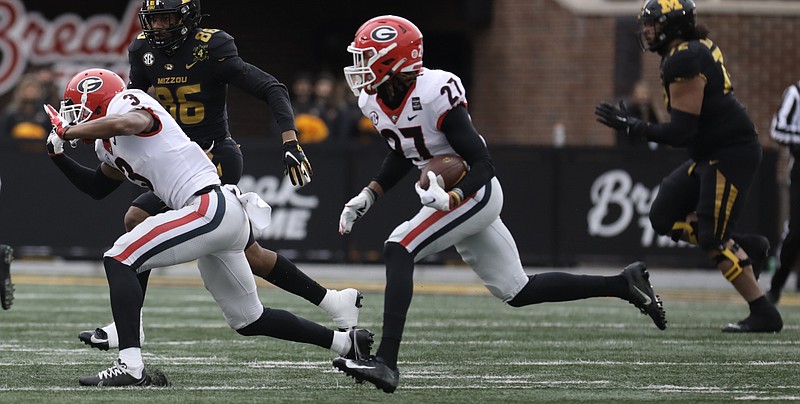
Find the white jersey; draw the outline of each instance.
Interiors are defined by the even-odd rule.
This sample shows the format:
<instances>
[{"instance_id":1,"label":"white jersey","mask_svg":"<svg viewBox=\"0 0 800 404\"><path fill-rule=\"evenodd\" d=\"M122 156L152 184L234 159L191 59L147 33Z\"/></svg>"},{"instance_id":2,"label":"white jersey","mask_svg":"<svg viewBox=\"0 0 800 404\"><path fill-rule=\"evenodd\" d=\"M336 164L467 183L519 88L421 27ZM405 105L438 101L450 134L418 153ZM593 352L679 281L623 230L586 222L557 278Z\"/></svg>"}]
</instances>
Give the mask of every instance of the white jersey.
<instances>
[{"instance_id":1,"label":"white jersey","mask_svg":"<svg viewBox=\"0 0 800 404\"><path fill-rule=\"evenodd\" d=\"M108 139L98 139L95 143L95 150L99 159L121 171L133 183L151 190L172 209L183 208L196 192L208 186L221 184L215 168L205 153L196 143L191 141L170 115L157 101L141 90L130 89L117 94L108 105L108 115L123 114L139 109L149 112L160 122L154 132L127 136L119 136Z\"/></svg>"},{"instance_id":2,"label":"white jersey","mask_svg":"<svg viewBox=\"0 0 800 404\"><path fill-rule=\"evenodd\" d=\"M422 169L429 159L434 156L448 154L456 154L440 129L442 120L448 111L460 104L466 105L467 101L464 88L459 77L449 72L423 68L406 98L398 108L393 110L379 101L376 94L370 95L362 91L359 97L358 104L364 116L368 117L392 149L401 151L406 158L411 159L418 168Z\"/></svg>"}]
</instances>

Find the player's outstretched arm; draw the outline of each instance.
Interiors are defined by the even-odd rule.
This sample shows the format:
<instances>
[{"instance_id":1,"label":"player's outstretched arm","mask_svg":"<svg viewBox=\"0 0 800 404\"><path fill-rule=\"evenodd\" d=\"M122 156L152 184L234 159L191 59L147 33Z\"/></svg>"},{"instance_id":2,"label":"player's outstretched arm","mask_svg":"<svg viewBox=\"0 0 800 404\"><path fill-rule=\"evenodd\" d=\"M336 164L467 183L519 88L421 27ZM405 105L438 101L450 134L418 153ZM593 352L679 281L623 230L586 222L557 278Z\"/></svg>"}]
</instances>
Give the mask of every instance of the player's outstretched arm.
<instances>
[{"instance_id":1,"label":"player's outstretched arm","mask_svg":"<svg viewBox=\"0 0 800 404\"><path fill-rule=\"evenodd\" d=\"M73 139L105 139L117 136L127 136L150 132L154 125L157 123L154 117L148 112L144 110L134 110L123 114L109 115L103 117L66 128L61 137L66 140Z\"/></svg>"}]
</instances>

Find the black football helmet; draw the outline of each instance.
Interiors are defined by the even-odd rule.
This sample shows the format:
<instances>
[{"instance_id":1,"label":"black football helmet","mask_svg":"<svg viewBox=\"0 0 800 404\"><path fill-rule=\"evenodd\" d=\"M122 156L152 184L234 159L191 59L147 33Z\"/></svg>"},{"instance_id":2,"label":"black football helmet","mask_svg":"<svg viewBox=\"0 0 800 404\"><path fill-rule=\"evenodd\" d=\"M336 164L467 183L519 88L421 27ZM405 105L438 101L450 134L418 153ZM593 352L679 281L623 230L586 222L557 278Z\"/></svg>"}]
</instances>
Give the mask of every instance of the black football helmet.
<instances>
[{"instance_id":1,"label":"black football helmet","mask_svg":"<svg viewBox=\"0 0 800 404\"><path fill-rule=\"evenodd\" d=\"M696 8L694 0L645 0L638 18L640 25L656 25L655 37L649 40L645 37L645 29L641 30L637 33L640 47L644 51L660 52L664 46L675 39L686 38L694 32Z\"/></svg>"},{"instance_id":2,"label":"black football helmet","mask_svg":"<svg viewBox=\"0 0 800 404\"><path fill-rule=\"evenodd\" d=\"M139 15L140 23L144 34L148 42L152 47L163 50L169 54L174 53L187 37L199 24L202 17L199 0L143 0ZM155 18L161 18L172 17L168 27L155 27Z\"/></svg>"}]
</instances>

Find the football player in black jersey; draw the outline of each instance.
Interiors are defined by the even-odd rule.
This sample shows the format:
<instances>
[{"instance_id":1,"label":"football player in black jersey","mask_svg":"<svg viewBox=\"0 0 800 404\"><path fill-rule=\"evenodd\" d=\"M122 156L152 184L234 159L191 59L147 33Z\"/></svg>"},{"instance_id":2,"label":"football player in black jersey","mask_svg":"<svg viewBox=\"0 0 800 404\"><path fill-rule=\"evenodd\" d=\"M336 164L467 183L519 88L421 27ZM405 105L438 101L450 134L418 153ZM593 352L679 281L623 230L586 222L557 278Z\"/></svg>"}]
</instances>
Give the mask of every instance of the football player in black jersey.
<instances>
[{"instance_id":1,"label":"football player in black jersey","mask_svg":"<svg viewBox=\"0 0 800 404\"><path fill-rule=\"evenodd\" d=\"M662 57L661 72L666 104L670 114L670 122L659 124L647 123L630 116L621 102L619 107L603 102L595 110L599 122L632 136L688 150L690 159L664 178L650 211L651 224L657 233L688 241L699 246L750 306L750 315L740 322L723 325L724 332L779 332L783 325L781 316L773 304L766 299L756 280L753 266L760 266L767 254L768 242L762 235L734 235L735 227L744 207L750 186L760 163L762 150L755 129L742 104L736 99L720 48L708 38L708 28L695 22L695 3L691 0L646 0L638 17L642 28L639 34L641 49L658 53Z\"/></svg>"},{"instance_id":2,"label":"football player in black jersey","mask_svg":"<svg viewBox=\"0 0 800 404\"><path fill-rule=\"evenodd\" d=\"M130 80L128 87L146 91L153 86L155 97L175 119L186 134L206 151L217 169L223 184L239 183L243 167L242 153L230 134L226 106L227 86L231 84L268 103L282 132L284 172L296 186L302 186L311 181L312 172L310 164L297 140L294 117L286 86L274 77L240 58L232 36L221 30L197 27L202 17L199 0L144 0L138 17L143 31L129 46ZM326 289L303 273L288 259L259 245L252 235L244 252L254 274L285 290L302 297L326 311L341 330L356 326L362 296L357 290L350 288L339 291ZM134 200L124 219L128 231L145 219L169 208L151 192L146 192ZM79 332L79 338L90 346L105 350L117 346L116 329L113 323L105 327ZM139 274L140 283L145 291L149 275L148 271Z\"/></svg>"}]
</instances>

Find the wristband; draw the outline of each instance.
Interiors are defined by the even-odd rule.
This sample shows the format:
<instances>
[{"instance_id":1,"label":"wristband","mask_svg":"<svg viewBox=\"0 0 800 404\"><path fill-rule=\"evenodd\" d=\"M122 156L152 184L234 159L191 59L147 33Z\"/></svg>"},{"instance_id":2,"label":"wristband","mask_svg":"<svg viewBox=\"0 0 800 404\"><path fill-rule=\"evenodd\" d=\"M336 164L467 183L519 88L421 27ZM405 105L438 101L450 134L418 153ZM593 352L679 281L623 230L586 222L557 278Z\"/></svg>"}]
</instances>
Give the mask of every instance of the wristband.
<instances>
[{"instance_id":1,"label":"wristband","mask_svg":"<svg viewBox=\"0 0 800 404\"><path fill-rule=\"evenodd\" d=\"M452 188L454 189L448 192L448 193L451 197L455 198L455 202L456 201L454 206L458 206L463 200L464 198L463 191L459 188Z\"/></svg>"},{"instance_id":2,"label":"wristband","mask_svg":"<svg viewBox=\"0 0 800 404\"><path fill-rule=\"evenodd\" d=\"M363 190L366 190L371 196L374 202L375 201L378 199L378 195L377 192L368 187L364 187Z\"/></svg>"}]
</instances>

